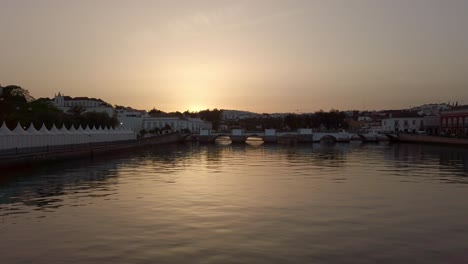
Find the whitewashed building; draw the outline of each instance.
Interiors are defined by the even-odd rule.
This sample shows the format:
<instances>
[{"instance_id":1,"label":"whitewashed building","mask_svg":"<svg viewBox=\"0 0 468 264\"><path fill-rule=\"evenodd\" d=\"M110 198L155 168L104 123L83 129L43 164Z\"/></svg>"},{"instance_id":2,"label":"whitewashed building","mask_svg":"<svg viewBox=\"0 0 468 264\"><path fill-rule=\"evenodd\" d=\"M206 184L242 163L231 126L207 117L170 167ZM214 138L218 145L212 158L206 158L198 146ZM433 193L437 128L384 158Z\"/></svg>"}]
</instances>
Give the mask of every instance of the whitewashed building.
<instances>
[{"instance_id":1,"label":"whitewashed building","mask_svg":"<svg viewBox=\"0 0 468 264\"><path fill-rule=\"evenodd\" d=\"M108 115L112 117L114 113L113 107L109 104L100 99L84 97L72 97L63 95L59 92L54 98L51 102L54 106L60 109L65 112L69 111L73 107L80 106L85 110L82 112L104 112L108 114Z\"/></svg>"},{"instance_id":2,"label":"whitewashed building","mask_svg":"<svg viewBox=\"0 0 468 264\"><path fill-rule=\"evenodd\" d=\"M412 133L416 133L416 132L424 129L424 118L422 117L394 117L390 118L387 118L382 120L382 131L385 132L399 132Z\"/></svg>"},{"instance_id":3,"label":"whitewashed building","mask_svg":"<svg viewBox=\"0 0 468 264\"><path fill-rule=\"evenodd\" d=\"M116 116L120 123L119 126L120 128L131 129L136 132L140 132L143 128L143 119L149 116L145 110L138 110L130 108L126 108L118 107L115 110Z\"/></svg>"}]
</instances>

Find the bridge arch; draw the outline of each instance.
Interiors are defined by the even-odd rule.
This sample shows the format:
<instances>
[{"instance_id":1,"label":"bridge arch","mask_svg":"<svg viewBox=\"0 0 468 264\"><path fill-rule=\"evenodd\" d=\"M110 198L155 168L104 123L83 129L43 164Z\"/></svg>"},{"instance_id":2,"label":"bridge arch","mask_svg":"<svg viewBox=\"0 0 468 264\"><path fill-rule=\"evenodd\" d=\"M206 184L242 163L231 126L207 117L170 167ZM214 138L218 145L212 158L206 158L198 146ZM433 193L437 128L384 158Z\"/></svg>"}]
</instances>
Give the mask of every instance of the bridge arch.
<instances>
[{"instance_id":1,"label":"bridge arch","mask_svg":"<svg viewBox=\"0 0 468 264\"><path fill-rule=\"evenodd\" d=\"M218 138L223 137L228 137L232 142L232 140L229 134L219 134L215 136L214 136L211 141L214 143Z\"/></svg>"},{"instance_id":2,"label":"bridge arch","mask_svg":"<svg viewBox=\"0 0 468 264\"><path fill-rule=\"evenodd\" d=\"M261 139L259 140L254 140L258 142L263 142L265 141L263 137L257 134L252 134L250 135L246 135L245 137L245 141L249 140L250 139Z\"/></svg>"}]
</instances>

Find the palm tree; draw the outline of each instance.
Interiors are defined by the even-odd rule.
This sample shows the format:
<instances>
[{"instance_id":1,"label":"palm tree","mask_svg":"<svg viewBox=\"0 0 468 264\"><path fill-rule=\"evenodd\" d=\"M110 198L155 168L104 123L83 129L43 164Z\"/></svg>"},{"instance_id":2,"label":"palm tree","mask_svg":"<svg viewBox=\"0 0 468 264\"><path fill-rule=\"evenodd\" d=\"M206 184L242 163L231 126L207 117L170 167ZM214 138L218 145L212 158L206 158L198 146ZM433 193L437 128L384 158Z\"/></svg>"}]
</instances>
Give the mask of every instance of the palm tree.
<instances>
[{"instance_id":1,"label":"palm tree","mask_svg":"<svg viewBox=\"0 0 468 264\"><path fill-rule=\"evenodd\" d=\"M73 114L75 116L79 116L84 112L87 110L82 106L80 105L74 105L76 106L72 106L67 112L69 112Z\"/></svg>"}]
</instances>

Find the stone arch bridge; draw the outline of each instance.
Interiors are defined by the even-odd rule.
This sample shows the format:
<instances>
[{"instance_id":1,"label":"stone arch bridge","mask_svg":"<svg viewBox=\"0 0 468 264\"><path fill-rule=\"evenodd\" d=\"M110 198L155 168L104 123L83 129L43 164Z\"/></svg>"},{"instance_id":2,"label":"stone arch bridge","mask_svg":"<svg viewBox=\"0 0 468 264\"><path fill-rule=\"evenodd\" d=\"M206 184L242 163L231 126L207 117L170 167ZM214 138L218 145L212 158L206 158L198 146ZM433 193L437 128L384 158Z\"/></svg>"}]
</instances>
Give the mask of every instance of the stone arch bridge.
<instances>
[{"instance_id":1,"label":"stone arch bridge","mask_svg":"<svg viewBox=\"0 0 468 264\"><path fill-rule=\"evenodd\" d=\"M360 134L344 132L331 133L325 132L312 132L312 129L300 129L296 132L278 132L274 129L265 129L264 132L246 132L241 129L232 129L230 133L214 133L209 130L201 130L200 134L196 134L190 135L200 142L205 143L214 143L217 138L224 137L229 137L233 143L245 143L250 138L260 138L267 143L301 143L324 142L334 143L337 142L349 142L354 139L360 140L363 142L371 142L386 141L390 138L385 135L374 133L370 133Z\"/></svg>"}]
</instances>

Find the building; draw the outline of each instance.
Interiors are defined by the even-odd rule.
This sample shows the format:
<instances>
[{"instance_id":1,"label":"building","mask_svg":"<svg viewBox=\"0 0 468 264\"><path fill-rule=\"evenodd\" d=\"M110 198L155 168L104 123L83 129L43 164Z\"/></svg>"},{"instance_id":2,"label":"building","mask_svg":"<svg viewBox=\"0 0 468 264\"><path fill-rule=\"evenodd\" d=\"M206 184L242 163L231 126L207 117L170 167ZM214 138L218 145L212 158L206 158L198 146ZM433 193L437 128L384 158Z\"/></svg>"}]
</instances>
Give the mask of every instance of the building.
<instances>
[{"instance_id":1,"label":"building","mask_svg":"<svg viewBox=\"0 0 468 264\"><path fill-rule=\"evenodd\" d=\"M440 119L439 115L430 115L428 116L424 116L424 130L427 135L440 135Z\"/></svg>"},{"instance_id":2,"label":"building","mask_svg":"<svg viewBox=\"0 0 468 264\"><path fill-rule=\"evenodd\" d=\"M168 126L170 127L172 131L191 130L189 131L199 133L203 129L212 129L212 124L197 118L190 118L168 117L144 117L143 120L143 127L147 132L156 128L163 129Z\"/></svg>"},{"instance_id":3,"label":"building","mask_svg":"<svg viewBox=\"0 0 468 264\"><path fill-rule=\"evenodd\" d=\"M115 110L116 116L120 123L120 127L126 129L131 129L136 132L140 132L143 128L143 119L149 116L145 110L138 110L128 107L116 107Z\"/></svg>"},{"instance_id":4,"label":"building","mask_svg":"<svg viewBox=\"0 0 468 264\"><path fill-rule=\"evenodd\" d=\"M448 135L453 135L461 137L468 137L468 106L467 108L448 111L441 112L440 117L440 126L441 134Z\"/></svg>"},{"instance_id":5,"label":"building","mask_svg":"<svg viewBox=\"0 0 468 264\"><path fill-rule=\"evenodd\" d=\"M357 121L360 122L368 122L372 121L372 118L369 116L358 116L358 117Z\"/></svg>"},{"instance_id":6,"label":"building","mask_svg":"<svg viewBox=\"0 0 468 264\"><path fill-rule=\"evenodd\" d=\"M416 107L411 108L410 110L416 112L417 112L421 115L438 115L441 111L445 111L450 109L450 105L446 104L447 103L443 103L441 104L427 104Z\"/></svg>"},{"instance_id":7,"label":"building","mask_svg":"<svg viewBox=\"0 0 468 264\"><path fill-rule=\"evenodd\" d=\"M424 118L419 116L415 117L393 117L387 118L382 120L382 131L387 132L392 132L397 133L401 132L408 133L415 133L419 131L422 131L424 127Z\"/></svg>"},{"instance_id":8,"label":"building","mask_svg":"<svg viewBox=\"0 0 468 264\"><path fill-rule=\"evenodd\" d=\"M106 112L109 116L113 116L114 112L113 107L109 104L100 99L84 97L72 97L63 95L59 92L54 98L51 102L54 106L63 111L67 112L74 107L79 107L83 108L83 112Z\"/></svg>"}]
</instances>

